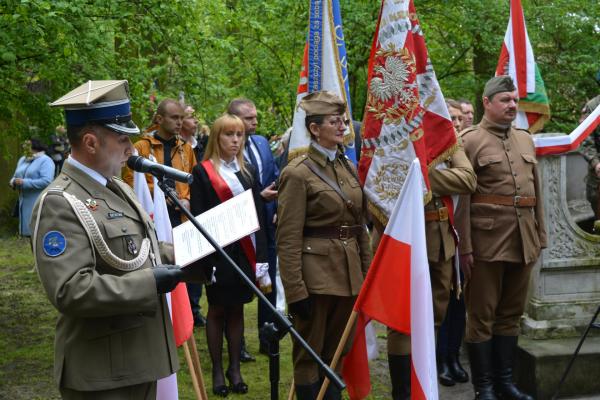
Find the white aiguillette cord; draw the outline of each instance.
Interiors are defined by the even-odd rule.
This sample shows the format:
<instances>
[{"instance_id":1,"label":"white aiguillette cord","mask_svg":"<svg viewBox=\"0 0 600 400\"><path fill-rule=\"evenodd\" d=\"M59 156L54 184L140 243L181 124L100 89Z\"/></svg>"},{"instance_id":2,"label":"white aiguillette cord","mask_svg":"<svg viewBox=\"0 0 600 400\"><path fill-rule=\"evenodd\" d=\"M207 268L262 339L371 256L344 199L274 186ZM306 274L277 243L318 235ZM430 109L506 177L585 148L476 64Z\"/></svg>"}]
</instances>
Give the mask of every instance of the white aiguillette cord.
<instances>
[{"instance_id":1,"label":"white aiguillette cord","mask_svg":"<svg viewBox=\"0 0 600 400\"><path fill-rule=\"evenodd\" d=\"M115 255L109 248L104 240L97 224L93 217L85 205L78 199L74 196L59 189L54 188L47 191L40 200L33 237L34 242L33 245L34 256L36 260L36 240L42 208L46 197L50 192L59 193L68 201L85 230L91 243L95 246L101 258L112 267L122 271L131 271L139 269L147 260L149 253L151 244L150 239L146 238L142 240L141 248L137 257L131 260L124 260Z\"/></svg>"},{"instance_id":2,"label":"white aiguillette cord","mask_svg":"<svg viewBox=\"0 0 600 400\"><path fill-rule=\"evenodd\" d=\"M115 255L109 248L104 240L96 222L87 208L79 199L69 193L63 192L64 198L69 202L97 250L103 260L111 266L122 271L132 271L140 268L146 261L148 257L150 248L150 239L146 238L142 240L141 248L137 257L131 260L124 260Z\"/></svg>"}]
</instances>

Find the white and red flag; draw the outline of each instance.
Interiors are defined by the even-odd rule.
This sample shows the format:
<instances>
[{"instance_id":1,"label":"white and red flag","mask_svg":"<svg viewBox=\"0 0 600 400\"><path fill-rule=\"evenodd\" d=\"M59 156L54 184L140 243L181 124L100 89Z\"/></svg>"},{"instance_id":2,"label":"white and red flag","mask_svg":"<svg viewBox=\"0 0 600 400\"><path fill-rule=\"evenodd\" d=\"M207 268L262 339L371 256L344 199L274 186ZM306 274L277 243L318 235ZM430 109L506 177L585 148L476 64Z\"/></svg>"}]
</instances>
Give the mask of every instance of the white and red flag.
<instances>
[{"instance_id":1,"label":"white and red flag","mask_svg":"<svg viewBox=\"0 0 600 400\"><path fill-rule=\"evenodd\" d=\"M518 90L520 100L518 106L519 110L515 121L516 127L528 130L533 133L539 132L550 118L550 107L544 84L538 67L535 61L533 51L527 31L522 6L520 0L510 0L510 17L496 70L496 75L507 75L511 76Z\"/></svg>"},{"instance_id":2,"label":"white and red flag","mask_svg":"<svg viewBox=\"0 0 600 400\"><path fill-rule=\"evenodd\" d=\"M390 215L412 161L418 156L427 187L429 188L427 170L442 162L456 150L456 137L443 96L427 51L423 34L412 0L408 1L383 0L371 50L368 74L368 90L362 129L363 138L361 158L359 164L359 175L369 202L370 212L384 225Z\"/></svg>"},{"instance_id":3,"label":"white and red flag","mask_svg":"<svg viewBox=\"0 0 600 400\"><path fill-rule=\"evenodd\" d=\"M133 185L134 191L143 208L152 218L154 222L158 240L169 243L173 243L172 233L172 229L168 213L165 196L158 184L156 178L154 178L154 192L152 197L144 173L134 172ZM179 347L191 337L193 332L193 316L185 283L179 283L173 291L167 294L167 299L171 316L176 346ZM178 400L177 378L176 373L158 381L157 390L157 400Z\"/></svg>"},{"instance_id":4,"label":"white and red flag","mask_svg":"<svg viewBox=\"0 0 600 400\"><path fill-rule=\"evenodd\" d=\"M423 196L426 191L419 161L415 159L411 164L407 177L393 210L362 288L355 304L354 310L358 315L355 337L351 350L344 358L342 372L351 400L359 400L365 398L370 390L370 382L364 331L365 324L372 318L395 330L411 336L412 367L411 380L411 399L437 399L438 395L432 297L426 246Z\"/></svg>"},{"instance_id":5,"label":"white and red flag","mask_svg":"<svg viewBox=\"0 0 600 400\"><path fill-rule=\"evenodd\" d=\"M583 141L586 138L593 132L600 123L600 104L590 114L587 118L568 135L557 135L547 134L535 135L533 138L536 149L536 153L538 156L562 154L577 149Z\"/></svg>"}]
</instances>

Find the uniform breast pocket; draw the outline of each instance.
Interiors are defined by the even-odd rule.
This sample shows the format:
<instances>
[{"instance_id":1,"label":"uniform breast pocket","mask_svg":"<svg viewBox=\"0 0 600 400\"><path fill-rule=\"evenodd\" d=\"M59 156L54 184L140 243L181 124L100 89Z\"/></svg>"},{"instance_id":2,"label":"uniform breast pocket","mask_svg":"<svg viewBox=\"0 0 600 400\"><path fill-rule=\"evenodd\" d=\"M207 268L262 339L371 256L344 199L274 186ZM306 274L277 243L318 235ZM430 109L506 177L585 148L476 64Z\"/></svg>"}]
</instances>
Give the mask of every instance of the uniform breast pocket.
<instances>
[{"instance_id":1,"label":"uniform breast pocket","mask_svg":"<svg viewBox=\"0 0 600 400\"><path fill-rule=\"evenodd\" d=\"M492 168L499 165L502 162L503 156L499 154L490 154L488 155L482 155L478 156L477 161L478 166L482 168Z\"/></svg>"},{"instance_id":2,"label":"uniform breast pocket","mask_svg":"<svg viewBox=\"0 0 600 400\"><path fill-rule=\"evenodd\" d=\"M116 222L105 222L103 223L105 234L104 238L111 251L120 258L127 260L135 258L138 254L141 245L142 237L140 229L138 225L132 221L124 219L122 221Z\"/></svg>"}]
</instances>

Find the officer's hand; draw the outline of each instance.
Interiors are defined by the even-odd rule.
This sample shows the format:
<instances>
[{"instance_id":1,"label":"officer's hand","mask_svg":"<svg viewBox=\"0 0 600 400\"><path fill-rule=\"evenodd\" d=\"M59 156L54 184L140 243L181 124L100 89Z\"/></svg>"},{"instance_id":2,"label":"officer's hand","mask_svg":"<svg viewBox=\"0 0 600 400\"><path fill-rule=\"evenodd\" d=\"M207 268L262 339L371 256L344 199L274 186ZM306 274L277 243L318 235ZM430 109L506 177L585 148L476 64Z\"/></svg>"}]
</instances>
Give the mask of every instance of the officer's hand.
<instances>
[{"instance_id":1,"label":"officer's hand","mask_svg":"<svg viewBox=\"0 0 600 400\"><path fill-rule=\"evenodd\" d=\"M298 316L301 320L309 320L311 315L312 301L310 297L306 298L290 304L289 303L288 308L289 312L294 316Z\"/></svg>"},{"instance_id":2,"label":"officer's hand","mask_svg":"<svg viewBox=\"0 0 600 400\"><path fill-rule=\"evenodd\" d=\"M460 267L464 275L464 279L466 283L468 281L470 280L474 262L472 253L467 253L469 254L461 254L459 257L459 261Z\"/></svg>"},{"instance_id":3,"label":"officer's hand","mask_svg":"<svg viewBox=\"0 0 600 400\"><path fill-rule=\"evenodd\" d=\"M167 293L173 290L177 285L184 277L184 271L180 267L176 265L170 265L162 264L152 269L156 281L157 293L160 294Z\"/></svg>"},{"instance_id":4,"label":"officer's hand","mask_svg":"<svg viewBox=\"0 0 600 400\"><path fill-rule=\"evenodd\" d=\"M597 177L600 177L600 163L599 163L594 167L594 171Z\"/></svg>"}]
</instances>

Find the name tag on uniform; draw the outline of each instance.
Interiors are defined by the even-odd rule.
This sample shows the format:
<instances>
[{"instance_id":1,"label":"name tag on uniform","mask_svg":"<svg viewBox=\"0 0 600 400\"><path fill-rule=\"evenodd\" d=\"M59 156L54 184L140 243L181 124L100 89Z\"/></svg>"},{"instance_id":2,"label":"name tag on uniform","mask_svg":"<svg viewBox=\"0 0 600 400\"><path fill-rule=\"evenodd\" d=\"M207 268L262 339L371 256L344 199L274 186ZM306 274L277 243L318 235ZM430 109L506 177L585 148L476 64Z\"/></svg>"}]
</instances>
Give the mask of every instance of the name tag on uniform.
<instances>
[{"instance_id":1,"label":"name tag on uniform","mask_svg":"<svg viewBox=\"0 0 600 400\"><path fill-rule=\"evenodd\" d=\"M108 216L108 219L112 219L121 218L125 215L121 212L109 212L107 216Z\"/></svg>"}]
</instances>

